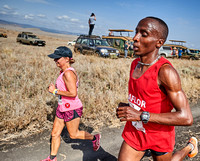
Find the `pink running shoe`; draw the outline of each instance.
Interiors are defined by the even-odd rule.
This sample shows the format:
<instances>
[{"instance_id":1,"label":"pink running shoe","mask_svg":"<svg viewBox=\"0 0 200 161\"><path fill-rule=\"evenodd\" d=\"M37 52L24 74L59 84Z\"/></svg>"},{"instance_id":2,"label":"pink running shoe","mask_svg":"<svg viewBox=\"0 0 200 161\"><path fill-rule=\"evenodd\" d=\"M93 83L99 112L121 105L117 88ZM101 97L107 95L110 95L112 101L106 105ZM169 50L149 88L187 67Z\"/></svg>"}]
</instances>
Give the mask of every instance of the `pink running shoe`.
<instances>
[{"instance_id":1,"label":"pink running shoe","mask_svg":"<svg viewBox=\"0 0 200 161\"><path fill-rule=\"evenodd\" d=\"M93 150L96 151L100 148L100 141L101 135L100 134L96 134L95 136L96 138L93 142L92 140L93 146Z\"/></svg>"},{"instance_id":2,"label":"pink running shoe","mask_svg":"<svg viewBox=\"0 0 200 161\"><path fill-rule=\"evenodd\" d=\"M56 161L57 161L57 160L56 156L53 160L50 159L50 157L49 155L46 159L42 160L39 161Z\"/></svg>"}]
</instances>

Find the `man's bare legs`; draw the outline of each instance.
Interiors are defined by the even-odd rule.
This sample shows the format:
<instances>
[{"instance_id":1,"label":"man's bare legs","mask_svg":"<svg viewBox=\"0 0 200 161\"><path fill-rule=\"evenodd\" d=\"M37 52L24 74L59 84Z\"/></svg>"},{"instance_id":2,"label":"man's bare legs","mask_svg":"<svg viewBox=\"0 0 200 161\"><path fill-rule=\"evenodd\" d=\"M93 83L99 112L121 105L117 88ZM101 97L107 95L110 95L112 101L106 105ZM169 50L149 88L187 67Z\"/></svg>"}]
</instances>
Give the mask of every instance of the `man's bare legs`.
<instances>
[{"instance_id":1,"label":"man's bare legs","mask_svg":"<svg viewBox=\"0 0 200 161\"><path fill-rule=\"evenodd\" d=\"M198 142L197 138L193 137L191 137L187 145L185 146L187 147L185 147L179 151L175 152L173 156L172 157L172 161L182 161L187 155L191 158L195 157L198 153Z\"/></svg>"},{"instance_id":2,"label":"man's bare legs","mask_svg":"<svg viewBox=\"0 0 200 161\"><path fill-rule=\"evenodd\" d=\"M191 147L188 145L182 149L178 151L173 154L172 159L171 161L181 161L188 155L191 150Z\"/></svg>"},{"instance_id":3,"label":"man's bare legs","mask_svg":"<svg viewBox=\"0 0 200 161\"><path fill-rule=\"evenodd\" d=\"M119 161L134 161L132 160L136 161L140 161L143 156L145 152L141 151L137 151L131 147L124 141L123 142L119 153L118 160Z\"/></svg>"},{"instance_id":4,"label":"man's bare legs","mask_svg":"<svg viewBox=\"0 0 200 161\"><path fill-rule=\"evenodd\" d=\"M195 157L198 152L198 140L194 137L192 137L189 141L189 145L188 143L185 147L180 150L176 152L172 155L172 152L159 156L152 155L154 161L183 161L183 160L189 153L189 156L190 158ZM124 141L123 142L119 153L118 160L119 161L132 161L132 160L136 161L140 161L142 158L145 152L141 151L138 151L131 147Z\"/></svg>"},{"instance_id":5,"label":"man's bare legs","mask_svg":"<svg viewBox=\"0 0 200 161\"><path fill-rule=\"evenodd\" d=\"M171 153L164 154L166 155L156 156L152 155L154 161L183 161L184 158L188 155L191 150L191 148L188 144L187 146L180 150L176 152L172 155L172 151Z\"/></svg>"},{"instance_id":6,"label":"man's bare legs","mask_svg":"<svg viewBox=\"0 0 200 161\"><path fill-rule=\"evenodd\" d=\"M131 147L124 141L122 144L119 154L118 159L118 161L140 161L144 155L146 153L143 151L138 151ZM172 152L161 156L153 156L154 161L170 161L172 157Z\"/></svg>"}]
</instances>

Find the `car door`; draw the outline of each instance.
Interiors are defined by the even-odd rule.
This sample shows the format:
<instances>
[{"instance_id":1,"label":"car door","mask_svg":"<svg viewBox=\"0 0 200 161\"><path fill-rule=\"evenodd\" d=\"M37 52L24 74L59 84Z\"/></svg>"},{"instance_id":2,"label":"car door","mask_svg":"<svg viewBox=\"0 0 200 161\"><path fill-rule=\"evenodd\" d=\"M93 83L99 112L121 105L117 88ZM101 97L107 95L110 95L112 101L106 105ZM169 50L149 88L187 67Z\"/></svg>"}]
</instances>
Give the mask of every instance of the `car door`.
<instances>
[{"instance_id":1,"label":"car door","mask_svg":"<svg viewBox=\"0 0 200 161\"><path fill-rule=\"evenodd\" d=\"M94 40L92 39L86 38L82 40L82 53L85 54L92 54L94 50Z\"/></svg>"},{"instance_id":2,"label":"car door","mask_svg":"<svg viewBox=\"0 0 200 161\"><path fill-rule=\"evenodd\" d=\"M89 54L93 54L95 50L95 40L93 39L88 39L88 44L89 42L88 47L88 52Z\"/></svg>"},{"instance_id":3,"label":"car door","mask_svg":"<svg viewBox=\"0 0 200 161\"><path fill-rule=\"evenodd\" d=\"M28 39L28 35L24 35L24 43L28 44L29 43Z\"/></svg>"},{"instance_id":4,"label":"car door","mask_svg":"<svg viewBox=\"0 0 200 161\"><path fill-rule=\"evenodd\" d=\"M82 50L82 54L87 54L88 47L89 41L88 43L88 38L83 38L81 42Z\"/></svg>"}]
</instances>

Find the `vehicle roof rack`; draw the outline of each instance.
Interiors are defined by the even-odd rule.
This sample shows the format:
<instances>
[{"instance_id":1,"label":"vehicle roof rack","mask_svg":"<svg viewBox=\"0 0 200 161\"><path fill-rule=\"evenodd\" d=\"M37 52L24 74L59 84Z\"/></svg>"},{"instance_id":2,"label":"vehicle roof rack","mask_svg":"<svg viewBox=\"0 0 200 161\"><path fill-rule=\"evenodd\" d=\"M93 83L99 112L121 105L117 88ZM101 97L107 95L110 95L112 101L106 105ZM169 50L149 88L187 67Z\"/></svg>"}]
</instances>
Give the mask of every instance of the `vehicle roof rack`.
<instances>
[{"instance_id":1,"label":"vehicle roof rack","mask_svg":"<svg viewBox=\"0 0 200 161\"><path fill-rule=\"evenodd\" d=\"M123 29L109 29L109 31L116 32L133 32L133 30Z\"/></svg>"},{"instance_id":2,"label":"vehicle roof rack","mask_svg":"<svg viewBox=\"0 0 200 161\"><path fill-rule=\"evenodd\" d=\"M123 32L127 32L128 33L128 37L130 37L130 36L129 32L133 32L133 30L125 29L109 29L109 31L114 32L119 32L121 37Z\"/></svg>"},{"instance_id":3,"label":"vehicle roof rack","mask_svg":"<svg viewBox=\"0 0 200 161\"><path fill-rule=\"evenodd\" d=\"M22 34L34 34L31 32L22 32Z\"/></svg>"},{"instance_id":4,"label":"vehicle roof rack","mask_svg":"<svg viewBox=\"0 0 200 161\"><path fill-rule=\"evenodd\" d=\"M94 35L80 35L80 37L93 38L102 38L100 36Z\"/></svg>"}]
</instances>

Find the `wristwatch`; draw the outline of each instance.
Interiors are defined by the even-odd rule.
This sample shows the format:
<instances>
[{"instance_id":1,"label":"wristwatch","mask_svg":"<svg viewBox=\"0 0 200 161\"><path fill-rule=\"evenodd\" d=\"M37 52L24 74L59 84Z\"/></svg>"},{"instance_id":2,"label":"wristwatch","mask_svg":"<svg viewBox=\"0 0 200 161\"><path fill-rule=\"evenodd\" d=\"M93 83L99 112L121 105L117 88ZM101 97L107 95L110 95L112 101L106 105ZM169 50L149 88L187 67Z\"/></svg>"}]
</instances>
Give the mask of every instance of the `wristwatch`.
<instances>
[{"instance_id":1,"label":"wristwatch","mask_svg":"<svg viewBox=\"0 0 200 161\"><path fill-rule=\"evenodd\" d=\"M150 116L150 113L146 111L143 111L141 115L140 114L141 121L145 124L147 124L149 120Z\"/></svg>"}]
</instances>

